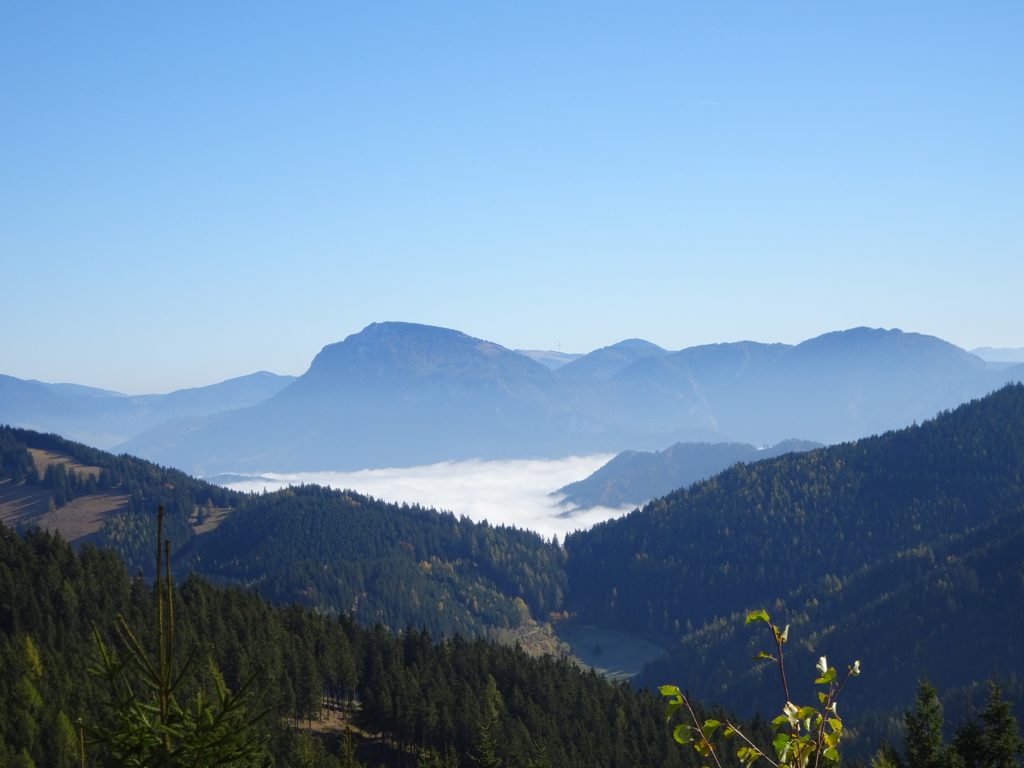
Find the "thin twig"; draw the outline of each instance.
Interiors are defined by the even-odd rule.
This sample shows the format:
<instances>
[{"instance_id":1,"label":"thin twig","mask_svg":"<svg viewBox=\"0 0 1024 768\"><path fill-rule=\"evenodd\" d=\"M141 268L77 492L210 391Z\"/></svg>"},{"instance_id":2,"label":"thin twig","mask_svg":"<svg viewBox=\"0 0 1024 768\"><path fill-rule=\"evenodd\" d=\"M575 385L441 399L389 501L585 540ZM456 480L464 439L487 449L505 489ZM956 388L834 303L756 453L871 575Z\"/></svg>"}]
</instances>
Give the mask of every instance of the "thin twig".
<instances>
[{"instance_id":1,"label":"thin twig","mask_svg":"<svg viewBox=\"0 0 1024 768\"><path fill-rule=\"evenodd\" d=\"M740 730L730 722L726 720L726 725L744 741L749 747L753 749L770 764L776 768L779 768L779 764L774 761L755 744Z\"/></svg>"},{"instance_id":2,"label":"thin twig","mask_svg":"<svg viewBox=\"0 0 1024 768\"><path fill-rule=\"evenodd\" d=\"M706 737L697 717L688 699L685 695L679 694L697 729L700 734L701 739L713 759L718 768L722 768L722 765L713 746Z\"/></svg>"}]
</instances>

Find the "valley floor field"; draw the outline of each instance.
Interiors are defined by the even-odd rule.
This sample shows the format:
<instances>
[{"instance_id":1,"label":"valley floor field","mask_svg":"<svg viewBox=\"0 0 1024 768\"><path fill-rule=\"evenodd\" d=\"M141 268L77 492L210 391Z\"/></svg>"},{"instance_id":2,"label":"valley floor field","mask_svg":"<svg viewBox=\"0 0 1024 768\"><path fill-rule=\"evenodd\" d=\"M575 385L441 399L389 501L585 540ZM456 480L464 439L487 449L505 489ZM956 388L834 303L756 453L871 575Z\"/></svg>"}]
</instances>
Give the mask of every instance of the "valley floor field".
<instances>
[{"instance_id":1,"label":"valley floor field","mask_svg":"<svg viewBox=\"0 0 1024 768\"><path fill-rule=\"evenodd\" d=\"M667 654L664 649L634 634L587 625L565 623L554 626L557 638L571 647L572 654L585 666L594 668L599 674L617 681L631 678L639 673L647 663Z\"/></svg>"}]
</instances>

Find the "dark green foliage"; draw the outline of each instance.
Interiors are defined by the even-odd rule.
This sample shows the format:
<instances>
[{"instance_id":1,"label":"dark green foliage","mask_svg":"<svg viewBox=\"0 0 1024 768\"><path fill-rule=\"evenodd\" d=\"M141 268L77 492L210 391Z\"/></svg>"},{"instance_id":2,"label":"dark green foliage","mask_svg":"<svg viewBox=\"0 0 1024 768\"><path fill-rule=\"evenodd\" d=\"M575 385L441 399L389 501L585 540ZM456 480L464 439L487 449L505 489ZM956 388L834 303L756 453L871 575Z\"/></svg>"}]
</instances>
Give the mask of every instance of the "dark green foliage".
<instances>
[{"instance_id":1,"label":"dark green foliage","mask_svg":"<svg viewBox=\"0 0 1024 768\"><path fill-rule=\"evenodd\" d=\"M986 704L979 718L974 714L967 694L967 710L955 730L951 743L946 744L943 736L949 727L943 716L943 705L934 686L926 680L918 684L914 707L903 714L905 751L901 754L885 743L871 763L878 768L1018 768L1024 748L1017 721L1008 702L1003 699L1001 684L988 680Z\"/></svg>"},{"instance_id":2,"label":"dark green foliage","mask_svg":"<svg viewBox=\"0 0 1024 768\"><path fill-rule=\"evenodd\" d=\"M118 456L49 434L42 434L28 430L0 427L0 470L13 480L20 465L23 481L48 489L57 508L80 496L109 491L128 497L128 510L108 518L95 542L116 549L133 572L137 570L152 575L156 542L152 511L160 505L167 510L166 531L176 550L188 544L194 535L189 520L197 508L209 504L216 507L229 507L243 496L194 478L184 473L125 455ZM100 468L98 477L70 471L61 463L50 464L41 478L26 469L25 460L32 464L27 448L51 451L70 458L82 465ZM15 468L8 474L8 460Z\"/></svg>"},{"instance_id":3,"label":"dark green foliage","mask_svg":"<svg viewBox=\"0 0 1024 768\"><path fill-rule=\"evenodd\" d=\"M238 511L211 533L202 537L191 550L191 562L197 571L217 579L258 585L260 592L274 602L298 601L333 613L349 613L365 624L381 623L396 629L409 624L426 627L435 635L483 635L489 627L517 627L522 621L513 599L520 596L538 619L561 607L565 588L562 550L530 532L507 528L497 528L415 506L389 504L349 492L334 491L317 486L305 486L238 500Z\"/></svg>"},{"instance_id":4,"label":"dark green foliage","mask_svg":"<svg viewBox=\"0 0 1024 768\"><path fill-rule=\"evenodd\" d=\"M487 721L492 751L506 768L522 768L544 756L558 767L693 766L663 727L660 702L649 694L611 683L560 658L529 658L520 649L456 637L437 644L426 631L410 629L396 635L380 626L364 630L347 618L334 619L297 607L275 609L255 595L232 588L218 588L192 577L174 591L176 665L194 653L197 675L180 690L180 701L192 700L198 691L216 689L213 668L221 671L226 688L237 691L254 673L269 713L260 726L275 764L285 764L290 754L320 760L319 747L297 739L291 724L319 713L309 691L359 703L357 722L366 732L383 734L392 751L412 767L422 750L433 750L439 765L452 768L454 755L467 768L481 747L480 724ZM78 556L56 536L32 531L22 538L0 526L0 712L0 756L6 763L66 768L78 765L68 742L68 726L82 717L93 723L102 711L103 683L85 672L95 663L94 624L109 647L117 642L110 634L119 613L139 632L140 644L153 648L154 591L144 581L130 578L115 554L85 546ZM90 754L90 765L102 764L102 752Z\"/></svg>"},{"instance_id":5,"label":"dark green foliage","mask_svg":"<svg viewBox=\"0 0 1024 768\"><path fill-rule=\"evenodd\" d=\"M981 737L981 758L979 762L981 768L1015 768L1020 765L1020 759L1024 752L1024 745L1019 730L1018 723L1011 710L1009 703L1003 699L1000 685L994 681L989 681L987 703L981 715L982 732Z\"/></svg>"},{"instance_id":6,"label":"dark green foliage","mask_svg":"<svg viewBox=\"0 0 1024 768\"><path fill-rule=\"evenodd\" d=\"M104 683L103 713L92 716L82 727L89 735L89 745L97 745L101 763L116 768L171 768L193 766L255 767L265 762L261 736L262 716L254 711L256 704L252 691L255 674L236 691L229 690L216 666L208 662L207 673L213 680L212 692L201 685L192 697L182 695L196 674L194 653L181 662L177 662L173 583L169 560L169 541L164 540L164 551L156 557L156 615L150 625L156 643L148 648L136 633L119 614L115 625L121 648L110 648L94 627L97 663L89 672ZM162 540L164 508L158 509L157 540Z\"/></svg>"},{"instance_id":7,"label":"dark green foliage","mask_svg":"<svg viewBox=\"0 0 1024 768\"><path fill-rule=\"evenodd\" d=\"M493 629L519 627L524 619L515 599L520 597L535 618L544 620L549 612L562 609L567 586L563 550L531 532L479 523L415 506L389 504L356 494L309 486L260 495L237 493L130 456L115 456L55 436L0 427L0 467L27 477L32 466L27 447L52 451L101 470L98 481L89 481L53 462L38 483L50 490L57 507L80 495L106 490L129 497L129 509L106 520L96 543L116 549L131 570L152 574L155 546L152 511L162 504L167 510L166 529L179 573L197 572L223 582L253 584L269 599L286 604L296 601L329 612L350 614L365 624L381 623L396 630L410 624L428 628L433 635L484 635ZM212 508L230 509L232 513L214 532L196 537L189 519L199 519Z\"/></svg>"},{"instance_id":8,"label":"dark green foliage","mask_svg":"<svg viewBox=\"0 0 1024 768\"><path fill-rule=\"evenodd\" d=\"M0 429L0 479L8 479L15 484L28 480L34 484L39 478L31 474L34 470L34 463L25 445L19 440L11 429L4 427Z\"/></svg>"},{"instance_id":9,"label":"dark green foliage","mask_svg":"<svg viewBox=\"0 0 1024 768\"><path fill-rule=\"evenodd\" d=\"M942 768L948 765L948 753L943 741L943 709L936 690L929 682L924 681L919 684L913 709L905 713L905 761L908 768Z\"/></svg>"},{"instance_id":10,"label":"dark green foliage","mask_svg":"<svg viewBox=\"0 0 1024 768\"><path fill-rule=\"evenodd\" d=\"M659 638L671 654L641 675L645 685L680 679L732 707L767 711L772 702L736 692L768 690L765 685L749 685L767 673L748 670L729 661L755 651L735 629L744 610L766 604L805 638L792 652L792 663L809 668L824 650L844 658L860 657L876 678L849 694L857 731L869 724L860 712L883 718L911 697L914 681L928 665L957 649L970 648L956 662L937 665L935 683L945 689L986 677L993 667L1019 671L1024 638L1024 563L1019 554L1024 546L1024 386L1015 384L917 427L807 453L735 467L707 481L667 496L630 515L566 538L570 592L567 604L585 620Z\"/></svg>"}]
</instances>

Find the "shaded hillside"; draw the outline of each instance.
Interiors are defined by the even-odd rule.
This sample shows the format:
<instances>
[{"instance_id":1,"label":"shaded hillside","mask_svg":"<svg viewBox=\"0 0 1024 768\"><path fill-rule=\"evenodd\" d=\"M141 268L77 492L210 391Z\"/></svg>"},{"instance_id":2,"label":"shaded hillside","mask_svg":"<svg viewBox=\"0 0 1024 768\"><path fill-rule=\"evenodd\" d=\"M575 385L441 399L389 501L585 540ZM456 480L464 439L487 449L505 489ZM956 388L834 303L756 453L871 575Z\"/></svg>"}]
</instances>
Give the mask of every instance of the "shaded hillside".
<instances>
[{"instance_id":1,"label":"shaded hillside","mask_svg":"<svg viewBox=\"0 0 1024 768\"><path fill-rule=\"evenodd\" d=\"M1021 672L1024 629L1014 607L1024 600L1020 544L1024 521L1024 386L1013 385L919 426L851 443L734 467L713 478L650 503L642 510L567 538L570 604L585 620L668 639L674 648L672 658L645 679L722 680L720 665L705 677L710 659L736 659L734 652L721 644L734 636L735 617L749 608L769 607L784 621L818 628L803 649L803 663L812 666L814 652L850 653L883 671L883 678L872 689L873 700L887 707L907 698L916 678L926 671L950 686L990 675L994 664L1004 674ZM738 707L744 703L729 682L708 694ZM971 656L949 665L939 660L970 640Z\"/></svg>"},{"instance_id":2,"label":"shaded hillside","mask_svg":"<svg viewBox=\"0 0 1024 768\"><path fill-rule=\"evenodd\" d=\"M627 505L637 505L716 474L740 461L750 462L771 458L792 452L802 452L823 446L808 441L788 440L761 450L752 445L739 443L678 443L662 451L652 452L627 451L619 454L586 478L560 488L556 493L566 495L561 503L578 508L601 506L617 507Z\"/></svg>"},{"instance_id":3,"label":"shaded hillside","mask_svg":"<svg viewBox=\"0 0 1024 768\"><path fill-rule=\"evenodd\" d=\"M937 338L893 330L858 328L824 335L795 345L744 342L702 346L669 353L647 342L631 340L596 351L554 370L499 345L452 330L405 323L378 323L321 350L306 373L275 396L252 407L155 427L123 444L123 450L198 473L337 470L414 465L469 458L562 457L573 454L658 449L675 442L744 442L770 445L796 434L825 444L910 425L1023 376L1024 367L996 370L979 358Z\"/></svg>"},{"instance_id":4,"label":"shaded hillside","mask_svg":"<svg viewBox=\"0 0 1024 768\"><path fill-rule=\"evenodd\" d=\"M566 588L562 550L544 541L535 533L491 526L422 508L388 504L353 493L308 486L252 497L211 533L196 539L187 551L185 564L210 578L255 586L266 598L283 603L296 601L328 612L349 614L365 624L381 623L394 629L410 625L428 628L433 634L477 636L494 629L512 629L526 624L530 616L544 620L550 611L561 609Z\"/></svg>"},{"instance_id":5,"label":"shaded hillside","mask_svg":"<svg viewBox=\"0 0 1024 768\"><path fill-rule=\"evenodd\" d=\"M357 494L311 486L258 495L237 493L127 455L116 456L53 436L0 427L0 513L6 500L29 497L73 522L82 522L74 513L84 505L117 499L98 522L89 540L118 551L132 571L150 569L155 547L152 512L161 503L167 510L167 526L179 571L193 570L220 580L254 586L266 597L282 603L300 602L320 610L350 614L370 625L379 622L396 629L409 625L429 627L437 636L459 633L469 636L514 630L561 608L566 588L562 551L534 533L476 523L445 513L377 501ZM6 518L24 525L47 525L49 517L38 515ZM44 472L36 462L41 451L55 458Z\"/></svg>"}]
</instances>

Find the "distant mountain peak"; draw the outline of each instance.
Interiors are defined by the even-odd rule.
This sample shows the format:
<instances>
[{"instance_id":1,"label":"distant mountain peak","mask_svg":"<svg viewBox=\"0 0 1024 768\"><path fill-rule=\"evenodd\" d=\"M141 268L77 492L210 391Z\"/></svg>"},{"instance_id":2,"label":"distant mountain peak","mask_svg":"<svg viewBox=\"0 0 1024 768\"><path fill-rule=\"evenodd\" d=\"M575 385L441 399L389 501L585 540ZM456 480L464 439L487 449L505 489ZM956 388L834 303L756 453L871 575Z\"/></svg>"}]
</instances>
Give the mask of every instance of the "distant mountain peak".
<instances>
[{"instance_id":1,"label":"distant mountain peak","mask_svg":"<svg viewBox=\"0 0 1024 768\"><path fill-rule=\"evenodd\" d=\"M652 352L666 352L667 350L653 343L643 339L637 338L628 338L604 348L605 349L635 349L646 350Z\"/></svg>"},{"instance_id":2,"label":"distant mountain peak","mask_svg":"<svg viewBox=\"0 0 1024 768\"><path fill-rule=\"evenodd\" d=\"M559 373L569 378L578 379L603 380L611 378L633 363L644 358L669 354L666 350L657 345L642 339L630 338L609 346L598 349L560 368Z\"/></svg>"},{"instance_id":3,"label":"distant mountain peak","mask_svg":"<svg viewBox=\"0 0 1024 768\"><path fill-rule=\"evenodd\" d=\"M350 376L388 376L399 373L404 375L423 376L439 374L458 377L463 373L501 370L535 375L548 373L543 365L496 343L470 336L460 331L436 326L396 321L374 323L336 343L326 345L314 359L306 376L315 378L339 370Z\"/></svg>"}]
</instances>

